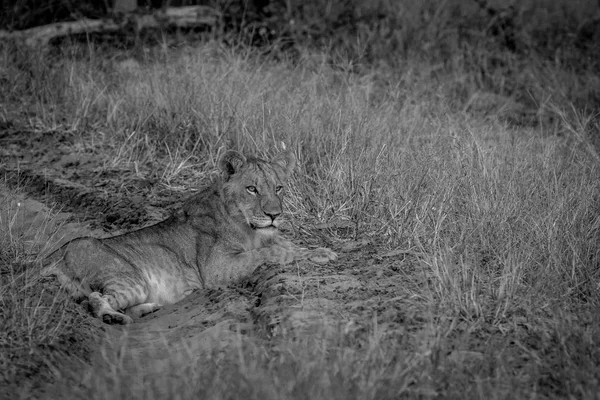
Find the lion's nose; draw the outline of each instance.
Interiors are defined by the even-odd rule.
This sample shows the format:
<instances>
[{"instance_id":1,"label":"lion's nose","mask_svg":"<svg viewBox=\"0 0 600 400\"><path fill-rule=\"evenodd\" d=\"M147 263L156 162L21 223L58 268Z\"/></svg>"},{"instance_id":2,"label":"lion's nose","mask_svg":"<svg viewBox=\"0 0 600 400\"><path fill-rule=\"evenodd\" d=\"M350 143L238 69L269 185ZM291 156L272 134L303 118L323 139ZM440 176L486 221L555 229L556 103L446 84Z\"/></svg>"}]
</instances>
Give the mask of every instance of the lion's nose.
<instances>
[{"instance_id":1,"label":"lion's nose","mask_svg":"<svg viewBox=\"0 0 600 400\"><path fill-rule=\"evenodd\" d=\"M275 222L275 219L282 213L276 212L278 213L269 213L265 212L265 216L266 215L271 218L272 223L274 220Z\"/></svg>"}]
</instances>

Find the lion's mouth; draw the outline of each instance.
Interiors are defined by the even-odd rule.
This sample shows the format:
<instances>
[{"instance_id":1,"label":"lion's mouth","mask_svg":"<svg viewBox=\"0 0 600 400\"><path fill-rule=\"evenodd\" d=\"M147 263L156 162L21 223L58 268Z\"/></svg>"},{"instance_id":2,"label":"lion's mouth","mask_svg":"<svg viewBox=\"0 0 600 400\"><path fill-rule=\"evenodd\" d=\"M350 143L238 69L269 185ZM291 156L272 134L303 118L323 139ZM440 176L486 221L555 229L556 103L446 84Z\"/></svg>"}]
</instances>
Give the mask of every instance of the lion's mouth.
<instances>
[{"instance_id":1,"label":"lion's mouth","mask_svg":"<svg viewBox=\"0 0 600 400\"><path fill-rule=\"evenodd\" d=\"M266 230L277 229L277 227L276 226L272 224L261 226L252 223L250 224L251 228L252 228L256 230Z\"/></svg>"},{"instance_id":2,"label":"lion's mouth","mask_svg":"<svg viewBox=\"0 0 600 400\"><path fill-rule=\"evenodd\" d=\"M267 231L278 230L281 221L277 219L267 218L248 218L247 222L250 227L254 230Z\"/></svg>"}]
</instances>

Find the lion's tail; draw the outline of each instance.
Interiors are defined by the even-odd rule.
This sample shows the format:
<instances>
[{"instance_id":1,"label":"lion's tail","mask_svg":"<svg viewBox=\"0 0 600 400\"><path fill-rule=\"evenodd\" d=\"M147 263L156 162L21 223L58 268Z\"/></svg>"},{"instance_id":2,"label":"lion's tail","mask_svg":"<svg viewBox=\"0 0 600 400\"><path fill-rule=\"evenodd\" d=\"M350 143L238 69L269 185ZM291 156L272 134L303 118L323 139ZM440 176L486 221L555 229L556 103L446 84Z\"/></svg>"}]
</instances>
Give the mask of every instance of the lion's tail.
<instances>
[{"instance_id":1,"label":"lion's tail","mask_svg":"<svg viewBox=\"0 0 600 400\"><path fill-rule=\"evenodd\" d=\"M49 277L54 276L58 277L61 273L60 266L64 256L62 253L61 249L55 251L43 260L42 268L39 272L41 277Z\"/></svg>"},{"instance_id":2,"label":"lion's tail","mask_svg":"<svg viewBox=\"0 0 600 400\"><path fill-rule=\"evenodd\" d=\"M88 284L81 282L81 280L75 277L69 276L61 267L64 265L63 254L57 254L59 250L50 256L44 261L44 265L40 271L40 278L55 277L63 288L76 300L80 300L88 296L92 292Z\"/></svg>"},{"instance_id":3,"label":"lion's tail","mask_svg":"<svg viewBox=\"0 0 600 400\"><path fill-rule=\"evenodd\" d=\"M50 265L48 265L42 268L39 273L41 277L46 277L57 276L60 272L57 266L57 263L53 263Z\"/></svg>"}]
</instances>

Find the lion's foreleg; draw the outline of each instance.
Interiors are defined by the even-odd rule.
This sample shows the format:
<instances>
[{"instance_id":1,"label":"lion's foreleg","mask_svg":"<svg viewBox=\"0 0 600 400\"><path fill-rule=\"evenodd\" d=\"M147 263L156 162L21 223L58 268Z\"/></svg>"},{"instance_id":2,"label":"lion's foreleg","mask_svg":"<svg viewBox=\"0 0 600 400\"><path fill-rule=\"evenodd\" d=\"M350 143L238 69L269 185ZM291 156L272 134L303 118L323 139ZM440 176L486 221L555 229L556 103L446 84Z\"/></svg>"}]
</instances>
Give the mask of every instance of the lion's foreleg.
<instances>
[{"instance_id":1,"label":"lion's foreleg","mask_svg":"<svg viewBox=\"0 0 600 400\"><path fill-rule=\"evenodd\" d=\"M296 246L291 242L285 239L279 239L271 245L254 249L237 252L230 252L220 251L214 252L212 256L208 261L204 270L204 280L207 287L223 285L236 281L249 275L262 264L269 263L285 265L295 261L308 260L319 263L324 263L337 259L337 253L325 248L320 248L312 250Z\"/></svg>"}]
</instances>

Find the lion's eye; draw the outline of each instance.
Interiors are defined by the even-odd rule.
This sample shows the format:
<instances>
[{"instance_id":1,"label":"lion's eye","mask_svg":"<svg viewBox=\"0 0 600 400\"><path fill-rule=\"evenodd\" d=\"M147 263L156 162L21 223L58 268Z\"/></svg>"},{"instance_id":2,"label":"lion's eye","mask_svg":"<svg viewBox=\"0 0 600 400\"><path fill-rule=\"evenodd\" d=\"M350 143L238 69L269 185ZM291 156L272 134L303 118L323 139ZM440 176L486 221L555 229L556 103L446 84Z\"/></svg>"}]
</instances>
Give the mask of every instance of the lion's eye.
<instances>
[{"instance_id":1,"label":"lion's eye","mask_svg":"<svg viewBox=\"0 0 600 400\"><path fill-rule=\"evenodd\" d=\"M246 188L248 192L252 194L256 194L257 192L257 190L255 186L247 186Z\"/></svg>"},{"instance_id":2,"label":"lion's eye","mask_svg":"<svg viewBox=\"0 0 600 400\"><path fill-rule=\"evenodd\" d=\"M277 193L281 192L281 191L283 188L283 186L278 186L276 187L276 191Z\"/></svg>"}]
</instances>

